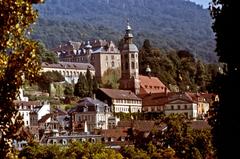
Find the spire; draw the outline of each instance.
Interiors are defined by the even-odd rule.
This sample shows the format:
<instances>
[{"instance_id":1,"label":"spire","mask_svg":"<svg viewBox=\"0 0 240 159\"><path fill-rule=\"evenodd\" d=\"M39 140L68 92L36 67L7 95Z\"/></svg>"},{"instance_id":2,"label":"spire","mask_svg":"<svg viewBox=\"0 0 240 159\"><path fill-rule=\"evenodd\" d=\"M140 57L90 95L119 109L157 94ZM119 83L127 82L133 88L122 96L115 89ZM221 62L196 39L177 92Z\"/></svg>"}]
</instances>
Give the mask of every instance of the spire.
<instances>
[{"instance_id":1,"label":"spire","mask_svg":"<svg viewBox=\"0 0 240 159\"><path fill-rule=\"evenodd\" d=\"M129 18L127 21L127 27L126 32L128 30L129 31L133 30L132 29L129 22Z\"/></svg>"},{"instance_id":2,"label":"spire","mask_svg":"<svg viewBox=\"0 0 240 159\"><path fill-rule=\"evenodd\" d=\"M130 25L129 20L127 20L127 24L126 31L124 38L125 39L125 43L130 43L128 44L132 43L133 36L132 31L132 29Z\"/></svg>"}]
</instances>

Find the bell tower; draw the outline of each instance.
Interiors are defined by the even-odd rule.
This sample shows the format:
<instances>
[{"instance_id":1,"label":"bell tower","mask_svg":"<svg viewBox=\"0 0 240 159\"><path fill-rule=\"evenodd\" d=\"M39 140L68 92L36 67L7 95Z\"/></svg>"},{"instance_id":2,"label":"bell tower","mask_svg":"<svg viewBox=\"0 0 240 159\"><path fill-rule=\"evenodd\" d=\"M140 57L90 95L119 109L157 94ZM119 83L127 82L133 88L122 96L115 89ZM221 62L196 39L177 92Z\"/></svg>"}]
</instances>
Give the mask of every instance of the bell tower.
<instances>
[{"instance_id":1,"label":"bell tower","mask_svg":"<svg viewBox=\"0 0 240 159\"><path fill-rule=\"evenodd\" d=\"M139 52L137 47L133 42L133 38L132 29L128 21L127 26L125 31L125 35L123 40L123 44L121 48L120 47L121 61L121 74L120 85L120 89L129 90L133 91L135 94L139 94L140 89L139 72L138 54Z\"/></svg>"}]
</instances>

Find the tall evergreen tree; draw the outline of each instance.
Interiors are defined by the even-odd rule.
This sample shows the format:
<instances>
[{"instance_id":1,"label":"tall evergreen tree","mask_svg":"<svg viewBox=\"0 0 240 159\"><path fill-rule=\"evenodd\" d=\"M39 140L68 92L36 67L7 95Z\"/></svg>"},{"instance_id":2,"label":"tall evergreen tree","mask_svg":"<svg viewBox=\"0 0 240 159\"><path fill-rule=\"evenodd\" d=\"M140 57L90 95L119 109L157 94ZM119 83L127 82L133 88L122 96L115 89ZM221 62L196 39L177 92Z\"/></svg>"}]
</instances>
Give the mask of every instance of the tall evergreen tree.
<instances>
[{"instance_id":1,"label":"tall evergreen tree","mask_svg":"<svg viewBox=\"0 0 240 159\"><path fill-rule=\"evenodd\" d=\"M80 73L78 81L75 85L74 90L74 94L75 96L84 97L88 96L88 90L86 77L81 73Z\"/></svg>"},{"instance_id":2,"label":"tall evergreen tree","mask_svg":"<svg viewBox=\"0 0 240 159\"><path fill-rule=\"evenodd\" d=\"M237 5L237 1L231 0L212 0L211 11L211 15L214 20L213 25L213 31L215 32L217 45L216 50L217 54L219 57L219 62L225 63L226 67L225 72L219 76L219 84L217 89L219 97L219 102L215 110L214 119L210 119L210 123L213 127L214 142L217 149L217 157L220 159L232 158L236 158L237 153L239 150L238 146L232 146L239 143L240 139L239 134L240 126L238 120L239 112L235 110L237 105L239 96L237 92L239 92L240 88L240 69L239 56L235 51L239 50L237 41L239 33L239 23L235 17L239 7L239 5Z\"/></svg>"},{"instance_id":3,"label":"tall evergreen tree","mask_svg":"<svg viewBox=\"0 0 240 159\"><path fill-rule=\"evenodd\" d=\"M95 76L93 76L93 84L92 89L93 87L93 93L97 93L96 92L99 87L98 81L97 80Z\"/></svg>"},{"instance_id":4,"label":"tall evergreen tree","mask_svg":"<svg viewBox=\"0 0 240 159\"><path fill-rule=\"evenodd\" d=\"M146 75L146 71L147 65L150 65L151 68L152 65L150 64L152 64L150 56L151 58L152 56L152 47L149 40L147 39L145 39L142 47L139 53L139 73L145 75Z\"/></svg>"},{"instance_id":5,"label":"tall evergreen tree","mask_svg":"<svg viewBox=\"0 0 240 159\"><path fill-rule=\"evenodd\" d=\"M90 98L92 96L93 86L93 81L91 73L89 69L87 69L86 76L87 88L87 92L89 93L87 93Z\"/></svg>"}]
</instances>

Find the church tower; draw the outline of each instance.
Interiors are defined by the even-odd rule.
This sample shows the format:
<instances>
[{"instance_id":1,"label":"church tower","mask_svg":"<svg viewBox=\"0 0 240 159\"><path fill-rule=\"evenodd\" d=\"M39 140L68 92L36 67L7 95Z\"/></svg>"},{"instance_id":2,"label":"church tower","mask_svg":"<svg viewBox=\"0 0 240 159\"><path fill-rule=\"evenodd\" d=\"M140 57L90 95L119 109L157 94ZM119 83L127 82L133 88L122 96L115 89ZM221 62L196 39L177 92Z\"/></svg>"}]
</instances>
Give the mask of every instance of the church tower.
<instances>
[{"instance_id":1,"label":"church tower","mask_svg":"<svg viewBox=\"0 0 240 159\"><path fill-rule=\"evenodd\" d=\"M133 42L133 38L132 29L128 22L125 35L123 41L123 43L120 49L121 59L121 74L120 85L120 89L129 90L133 91L135 94L139 94L140 89L139 72L138 53L139 53L138 49L134 43Z\"/></svg>"}]
</instances>

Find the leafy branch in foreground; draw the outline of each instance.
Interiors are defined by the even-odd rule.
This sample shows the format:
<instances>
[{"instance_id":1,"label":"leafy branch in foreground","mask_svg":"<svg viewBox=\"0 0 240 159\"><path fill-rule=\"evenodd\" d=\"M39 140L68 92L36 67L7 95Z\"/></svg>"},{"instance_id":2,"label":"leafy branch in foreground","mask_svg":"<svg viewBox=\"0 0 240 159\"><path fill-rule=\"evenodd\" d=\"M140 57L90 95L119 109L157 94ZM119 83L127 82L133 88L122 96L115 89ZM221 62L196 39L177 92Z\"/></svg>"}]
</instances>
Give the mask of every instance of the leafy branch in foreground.
<instances>
[{"instance_id":1,"label":"leafy branch in foreground","mask_svg":"<svg viewBox=\"0 0 240 159\"><path fill-rule=\"evenodd\" d=\"M7 0L0 1L0 68L0 156L4 158L12 158L13 151L12 144L13 140L21 140L21 132L23 123L15 105L13 100L16 100L18 95L19 89L23 84L24 78L28 79L29 81L33 82L38 73L40 66L37 59L36 50L36 42L28 38L30 32L29 28L35 21L37 17L37 11L33 9L33 3L37 3L44 2L41 0Z\"/></svg>"}]
</instances>

